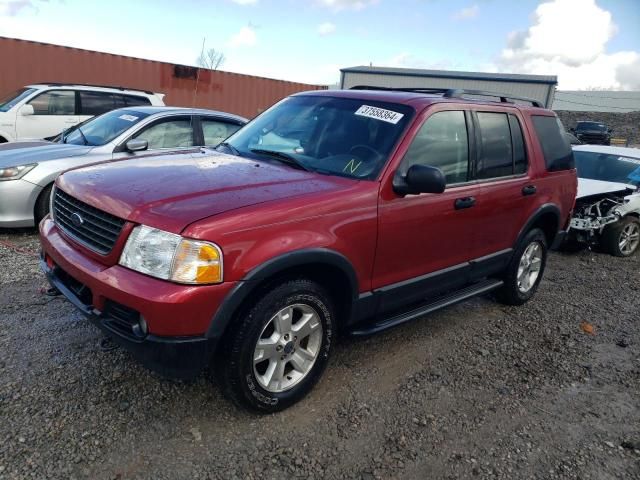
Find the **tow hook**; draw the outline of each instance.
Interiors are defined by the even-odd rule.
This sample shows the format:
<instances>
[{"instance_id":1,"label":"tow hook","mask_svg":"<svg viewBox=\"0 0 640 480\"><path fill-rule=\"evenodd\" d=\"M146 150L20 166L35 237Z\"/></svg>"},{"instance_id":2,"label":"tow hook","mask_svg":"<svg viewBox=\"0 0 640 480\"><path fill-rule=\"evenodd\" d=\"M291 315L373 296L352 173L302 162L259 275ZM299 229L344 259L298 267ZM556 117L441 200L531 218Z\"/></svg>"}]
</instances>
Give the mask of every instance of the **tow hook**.
<instances>
[{"instance_id":1,"label":"tow hook","mask_svg":"<svg viewBox=\"0 0 640 480\"><path fill-rule=\"evenodd\" d=\"M58 289L54 287L51 287L45 291L45 295L52 297L60 296L61 294L61 293Z\"/></svg>"}]
</instances>

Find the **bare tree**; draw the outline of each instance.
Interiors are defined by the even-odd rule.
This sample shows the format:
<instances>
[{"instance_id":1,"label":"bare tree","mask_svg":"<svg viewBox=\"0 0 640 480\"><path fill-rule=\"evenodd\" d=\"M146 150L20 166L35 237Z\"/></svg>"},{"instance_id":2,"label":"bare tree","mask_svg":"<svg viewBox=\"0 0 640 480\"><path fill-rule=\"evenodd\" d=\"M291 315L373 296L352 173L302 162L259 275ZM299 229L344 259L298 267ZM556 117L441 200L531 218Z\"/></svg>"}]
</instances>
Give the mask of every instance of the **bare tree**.
<instances>
[{"instance_id":1,"label":"bare tree","mask_svg":"<svg viewBox=\"0 0 640 480\"><path fill-rule=\"evenodd\" d=\"M198 66L211 70L217 70L224 62L226 58L223 52L219 51L214 48L211 48L206 51L207 52L203 51L197 60Z\"/></svg>"}]
</instances>

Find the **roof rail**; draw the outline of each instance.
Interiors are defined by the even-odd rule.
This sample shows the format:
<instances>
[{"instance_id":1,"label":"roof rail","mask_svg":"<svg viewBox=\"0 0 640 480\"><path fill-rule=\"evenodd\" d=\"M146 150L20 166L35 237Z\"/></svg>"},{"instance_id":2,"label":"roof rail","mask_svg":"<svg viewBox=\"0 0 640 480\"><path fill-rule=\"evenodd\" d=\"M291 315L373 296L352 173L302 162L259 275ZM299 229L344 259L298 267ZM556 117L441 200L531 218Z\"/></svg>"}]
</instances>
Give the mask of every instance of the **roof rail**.
<instances>
[{"instance_id":1,"label":"roof rail","mask_svg":"<svg viewBox=\"0 0 640 480\"><path fill-rule=\"evenodd\" d=\"M413 88L401 87L403 88L385 87L380 87L364 85L351 87L350 89L355 90L371 90L394 91L421 93L427 93L442 94L444 98L456 98L463 99L466 95L485 96L499 98L500 103L514 103L513 100L528 102L535 107L544 108L541 102L528 98L502 94L494 92L488 92L479 90L436 88L423 88L419 87Z\"/></svg>"},{"instance_id":2,"label":"roof rail","mask_svg":"<svg viewBox=\"0 0 640 480\"><path fill-rule=\"evenodd\" d=\"M64 82L39 82L33 84L36 85L59 86L72 86L93 87L113 89L123 91L127 90L132 91L136 91L141 92L152 95L156 93L146 90L129 87L108 85L88 84L84 83Z\"/></svg>"}]
</instances>

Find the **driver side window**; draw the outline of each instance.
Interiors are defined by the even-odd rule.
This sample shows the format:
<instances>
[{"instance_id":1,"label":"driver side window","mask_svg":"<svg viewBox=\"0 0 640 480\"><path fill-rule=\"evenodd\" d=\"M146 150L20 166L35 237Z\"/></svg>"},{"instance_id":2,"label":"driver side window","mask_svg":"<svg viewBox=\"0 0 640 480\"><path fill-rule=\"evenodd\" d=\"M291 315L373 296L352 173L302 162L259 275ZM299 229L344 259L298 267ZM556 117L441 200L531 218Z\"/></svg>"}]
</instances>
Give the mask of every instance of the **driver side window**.
<instances>
[{"instance_id":1,"label":"driver side window","mask_svg":"<svg viewBox=\"0 0 640 480\"><path fill-rule=\"evenodd\" d=\"M194 145L193 132L193 127L191 117L186 116L160 120L133 136L134 139L148 140L148 149L159 149L189 147Z\"/></svg>"},{"instance_id":2,"label":"driver side window","mask_svg":"<svg viewBox=\"0 0 640 480\"><path fill-rule=\"evenodd\" d=\"M447 185L468 181L469 159L469 148L465 115L463 111L442 111L431 115L419 130L412 142L404 158L400 170L404 175L410 167L417 164L439 168L444 173Z\"/></svg>"}]
</instances>

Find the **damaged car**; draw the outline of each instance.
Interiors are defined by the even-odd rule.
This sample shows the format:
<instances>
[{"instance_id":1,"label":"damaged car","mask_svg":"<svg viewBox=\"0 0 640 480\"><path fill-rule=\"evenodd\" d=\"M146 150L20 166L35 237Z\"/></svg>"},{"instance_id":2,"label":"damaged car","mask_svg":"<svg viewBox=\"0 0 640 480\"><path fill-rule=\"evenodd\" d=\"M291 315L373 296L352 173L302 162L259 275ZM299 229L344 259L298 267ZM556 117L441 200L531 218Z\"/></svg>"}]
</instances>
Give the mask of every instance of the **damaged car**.
<instances>
[{"instance_id":1,"label":"damaged car","mask_svg":"<svg viewBox=\"0 0 640 480\"><path fill-rule=\"evenodd\" d=\"M574 249L586 245L597 245L603 250L615 256L626 257L633 255L637 251L640 243L640 149L618 147L582 145L573 147L574 156L578 175L578 192L567 241L565 245L566 249Z\"/></svg>"}]
</instances>

